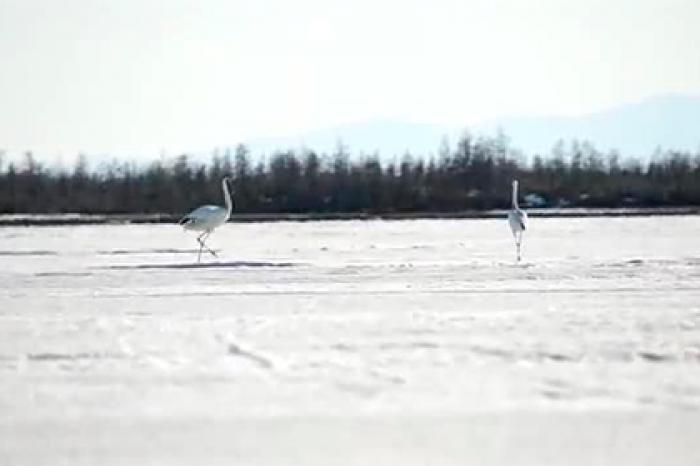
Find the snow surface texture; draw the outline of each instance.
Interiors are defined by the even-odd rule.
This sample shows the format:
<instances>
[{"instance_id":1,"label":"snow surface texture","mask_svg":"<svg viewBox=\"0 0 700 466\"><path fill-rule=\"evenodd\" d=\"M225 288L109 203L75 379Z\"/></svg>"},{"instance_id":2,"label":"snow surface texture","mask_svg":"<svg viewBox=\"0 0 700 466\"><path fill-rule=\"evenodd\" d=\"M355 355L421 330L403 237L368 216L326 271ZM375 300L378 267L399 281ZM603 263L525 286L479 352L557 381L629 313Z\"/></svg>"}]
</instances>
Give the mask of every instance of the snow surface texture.
<instances>
[{"instance_id":1,"label":"snow surface texture","mask_svg":"<svg viewBox=\"0 0 700 466\"><path fill-rule=\"evenodd\" d=\"M514 263L515 249L506 220L441 220L226 224L209 239L221 257L206 256L197 264L194 236L173 225L0 228L0 464L42 464L433 465L474 464L485 465L697 465L700 458L700 216L636 218L532 219L524 236L522 264Z\"/></svg>"}]
</instances>

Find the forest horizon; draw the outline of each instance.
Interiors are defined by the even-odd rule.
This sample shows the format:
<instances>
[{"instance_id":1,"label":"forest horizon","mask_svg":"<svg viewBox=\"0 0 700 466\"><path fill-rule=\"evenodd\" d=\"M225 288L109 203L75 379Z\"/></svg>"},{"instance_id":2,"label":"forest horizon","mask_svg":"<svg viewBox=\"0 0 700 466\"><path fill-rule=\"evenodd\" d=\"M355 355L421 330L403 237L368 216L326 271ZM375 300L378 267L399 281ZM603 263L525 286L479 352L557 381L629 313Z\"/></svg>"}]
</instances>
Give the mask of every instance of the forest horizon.
<instances>
[{"instance_id":1,"label":"forest horizon","mask_svg":"<svg viewBox=\"0 0 700 466\"><path fill-rule=\"evenodd\" d=\"M341 143L333 153L318 153L311 150L278 151L264 158L251 153L245 145L215 153L208 162L198 161L186 154L141 165L117 160L92 167L83 155L72 168L50 168L37 161L31 152L27 152L21 162L3 162L0 152L0 213L76 213L99 214L150 213L180 213L202 204L221 204L220 180L224 176L233 176L235 211L242 213L312 213L355 212L378 213L405 212L452 212L462 210L484 210L508 207L510 202L510 180L519 178L524 204L539 207L647 207L700 205L700 152L659 150L643 159L612 152L603 153L586 141L557 142L549 154L527 158L509 147L505 136L475 138L465 134L453 148L443 144L435 157L410 154L389 160L373 155L351 154Z\"/></svg>"}]
</instances>

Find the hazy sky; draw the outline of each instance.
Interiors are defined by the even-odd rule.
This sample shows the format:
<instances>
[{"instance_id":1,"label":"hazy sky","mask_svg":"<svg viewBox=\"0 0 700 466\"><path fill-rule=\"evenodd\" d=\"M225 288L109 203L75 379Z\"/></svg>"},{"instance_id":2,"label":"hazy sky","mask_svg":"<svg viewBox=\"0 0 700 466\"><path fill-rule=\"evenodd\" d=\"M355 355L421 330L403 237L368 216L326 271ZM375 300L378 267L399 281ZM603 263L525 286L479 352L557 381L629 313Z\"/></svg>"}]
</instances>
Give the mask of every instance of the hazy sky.
<instances>
[{"instance_id":1,"label":"hazy sky","mask_svg":"<svg viewBox=\"0 0 700 466\"><path fill-rule=\"evenodd\" d=\"M0 0L0 147L12 151L31 149L39 153L73 155L78 150L128 155L204 149L257 137L289 134L303 130L377 118L396 118L459 126L501 115L582 114L653 95L675 92L700 94L700 0L359 0L349 1L313 0L190 0Z\"/></svg>"}]
</instances>

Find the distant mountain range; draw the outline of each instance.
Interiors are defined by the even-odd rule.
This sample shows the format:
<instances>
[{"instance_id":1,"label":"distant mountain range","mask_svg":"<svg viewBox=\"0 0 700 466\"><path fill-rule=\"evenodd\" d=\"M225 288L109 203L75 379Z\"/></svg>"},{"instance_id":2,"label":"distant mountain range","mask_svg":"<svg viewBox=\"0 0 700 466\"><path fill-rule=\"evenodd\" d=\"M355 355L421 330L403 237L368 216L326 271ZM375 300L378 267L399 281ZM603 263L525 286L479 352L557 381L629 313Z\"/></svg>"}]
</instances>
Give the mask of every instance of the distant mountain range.
<instances>
[{"instance_id":1,"label":"distant mountain range","mask_svg":"<svg viewBox=\"0 0 700 466\"><path fill-rule=\"evenodd\" d=\"M644 157L653 153L656 148L688 150L694 152L700 151L700 96L672 95L650 98L640 102L623 105L608 110L577 117L564 116L504 118L496 119L461 128L393 120L375 120L313 131L295 136L254 140L246 142L253 154L268 154L278 150L308 148L323 153L333 153L341 142L351 154L372 154L377 153L383 157L401 156L408 152L415 155L437 154L443 139L453 145L466 129L474 136L494 136L500 128L510 140L510 146L521 150L526 154L548 154L559 139L570 141L574 139L590 141L601 151L617 150L623 155Z\"/></svg>"}]
</instances>

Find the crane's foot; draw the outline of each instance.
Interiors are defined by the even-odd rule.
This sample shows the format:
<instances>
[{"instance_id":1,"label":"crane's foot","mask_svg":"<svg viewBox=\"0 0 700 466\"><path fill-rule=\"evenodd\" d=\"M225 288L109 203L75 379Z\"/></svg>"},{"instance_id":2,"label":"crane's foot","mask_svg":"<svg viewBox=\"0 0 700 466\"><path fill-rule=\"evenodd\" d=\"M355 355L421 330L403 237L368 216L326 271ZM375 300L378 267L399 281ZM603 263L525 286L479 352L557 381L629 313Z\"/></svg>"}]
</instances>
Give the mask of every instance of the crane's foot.
<instances>
[{"instance_id":1,"label":"crane's foot","mask_svg":"<svg viewBox=\"0 0 700 466\"><path fill-rule=\"evenodd\" d=\"M212 249L208 247L204 241L197 238L199 239L197 239L200 245L200 256L201 254L202 249L204 249L214 256L218 258L218 255Z\"/></svg>"}]
</instances>

